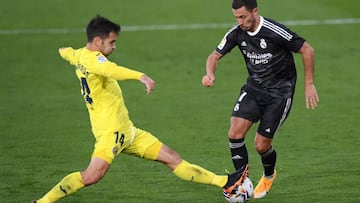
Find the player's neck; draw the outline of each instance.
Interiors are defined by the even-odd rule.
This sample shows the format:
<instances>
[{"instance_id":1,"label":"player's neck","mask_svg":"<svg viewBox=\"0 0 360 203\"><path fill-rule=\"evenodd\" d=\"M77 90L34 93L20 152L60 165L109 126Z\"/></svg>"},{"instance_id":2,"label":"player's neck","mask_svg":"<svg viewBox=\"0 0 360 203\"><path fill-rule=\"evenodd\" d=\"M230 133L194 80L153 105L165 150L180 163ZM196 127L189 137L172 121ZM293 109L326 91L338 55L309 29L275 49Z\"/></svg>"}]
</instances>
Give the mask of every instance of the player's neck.
<instances>
[{"instance_id":1,"label":"player's neck","mask_svg":"<svg viewBox=\"0 0 360 203\"><path fill-rule=\"evenodd\" d=\"M253 32L257 30L260 24L260 16L258 15L256 16L255 17L255 24L253 30L250 32Z\"/></svg>"},{"instance_id":2,"label":"player's neck","mask_svg":"<svg viewBox=\"0 0 360 203\"><path fill-rule=\"evenodd\" d=\"M99 51L97 47L98 46L93 45L95 44L90 42L86 44L86 49L88 49L90 51Z\"/></svg>"}]
</instances>

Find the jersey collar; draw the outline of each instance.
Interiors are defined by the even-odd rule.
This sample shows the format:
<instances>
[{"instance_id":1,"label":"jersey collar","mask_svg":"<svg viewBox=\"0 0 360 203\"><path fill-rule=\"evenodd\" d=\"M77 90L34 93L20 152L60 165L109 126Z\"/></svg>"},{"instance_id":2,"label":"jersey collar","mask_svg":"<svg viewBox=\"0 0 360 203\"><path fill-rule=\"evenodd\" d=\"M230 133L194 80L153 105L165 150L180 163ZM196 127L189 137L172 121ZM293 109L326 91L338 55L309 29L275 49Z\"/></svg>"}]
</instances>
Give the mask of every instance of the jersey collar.
<instances>
[{"instance_id":1,"label":"jersey collar","mask_svg":"<svg viewBox=\"0 0 360 203\"><path fill-rule=\"evenodd\" d=\"M248 35L253 36L255 36L260 30L263 25L264 19L261 15L260 17L260 21L259 24L257 28L254 32L251 32L247 31Z\"/></svg>"}]
</instances>

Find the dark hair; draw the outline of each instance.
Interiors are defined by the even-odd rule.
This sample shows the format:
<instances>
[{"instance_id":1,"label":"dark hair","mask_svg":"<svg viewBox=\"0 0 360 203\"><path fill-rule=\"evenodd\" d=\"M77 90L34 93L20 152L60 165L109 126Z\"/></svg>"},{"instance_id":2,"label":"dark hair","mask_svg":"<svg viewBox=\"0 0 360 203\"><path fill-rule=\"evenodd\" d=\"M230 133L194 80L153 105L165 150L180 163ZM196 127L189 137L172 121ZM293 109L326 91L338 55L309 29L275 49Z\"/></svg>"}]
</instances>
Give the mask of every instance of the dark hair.
<instances>
[{"instance_id":1,"label":"dark hair","mask_svg":"<svg viewBox=\"0 0 360 203\"><path fill-rule=\"evenodd\" d=\"M121 29L120 25L117 24L99 15L97 15L91 20L87 26L86 30L87 36L87 41L90 42L96 37L98 36L104 39L109 36L110 32L114 32L117 34L119 33Z\"/></svg>"},{"instance_id":2,"label":"dark hair","mask_svg":"<svg viewBox=\"0 0 360 203\"><path fill-rule=\"evenodd\" d=\"M238 9L244 6L245 6L245 7L248 11L252 11L253 9L257 7L257 1L255 0L233 0L232 4L232 8L234 9Z\"/></svg>"}]
</instances>

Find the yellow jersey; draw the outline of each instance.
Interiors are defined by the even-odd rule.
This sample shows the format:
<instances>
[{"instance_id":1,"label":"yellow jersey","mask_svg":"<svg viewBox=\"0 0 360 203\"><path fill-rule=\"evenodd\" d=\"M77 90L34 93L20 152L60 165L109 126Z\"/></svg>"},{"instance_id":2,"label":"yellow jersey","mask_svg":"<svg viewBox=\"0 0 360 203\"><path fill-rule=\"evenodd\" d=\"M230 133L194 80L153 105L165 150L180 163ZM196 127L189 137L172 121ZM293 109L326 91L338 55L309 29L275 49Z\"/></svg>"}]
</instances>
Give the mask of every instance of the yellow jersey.
<instances>
[{"instance_id":1,"label":"yellow jersey","mask_svg":"<svg viewBox=\"0 0 360 203\"><path fill-rule=\"evenodd\" d=\"M92 131L96 137L106 133L113 132L130 127L132 123L128 115L128 111L125 105L121 89L117 81L118 80L134 79L139 80L144 73L143 73L126 68L109 61L101 52L95 51L91 51L85 48L75 49L69 47L59 49L59 52L62 58L69 62L70 64L75 66L75 72L80 82L81 92L83 96L89 113Z\"/></svg>"}]
</instances>

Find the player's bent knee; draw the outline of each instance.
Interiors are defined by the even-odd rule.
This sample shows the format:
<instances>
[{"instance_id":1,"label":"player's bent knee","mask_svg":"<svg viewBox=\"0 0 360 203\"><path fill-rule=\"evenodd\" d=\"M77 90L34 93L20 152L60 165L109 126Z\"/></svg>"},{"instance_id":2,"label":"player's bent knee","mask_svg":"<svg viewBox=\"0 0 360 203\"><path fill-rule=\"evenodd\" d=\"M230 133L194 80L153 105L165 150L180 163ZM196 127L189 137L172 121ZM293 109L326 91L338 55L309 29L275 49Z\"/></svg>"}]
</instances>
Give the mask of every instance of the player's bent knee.
<instances>
[{"instance_id":1,"label":"player's bent knee","mask_svg":"<svg viewBox=\"0 0 360 203\"><path fill-rule=\"evenodd\" d=\"M262 153L266 152L271 146L271 143L266 143L263 142L259 143L255 143L255 147L257 152L261 154Z\"/></svg>"},{"instance_id":2,"label":"player's bent knee","mask_svg":"<svg viewBox=\"0 0 360 203\"><path fill-rule=\"evenodd\" d=\"M81 173L83 184L87 186L90 185L97 183L105 176L106 172L100 171L93 172L85 171Z\"/></svg>"},{"instance_id":3,"label":"player's bent knee","mask_svg":"<svg viewBox=\"0 0 360 203\"><path fill-rule=\"evenodd\" d=\"M231 139L244 139L245 137L245 135L247 131L245 129L241 129L233 127L231 127L228 132L228 137Z\"/></svg>"},{"instance_id":4,"label":"player's bent knee","mask_svg":"<svg viewBox=\"0 0 360 203\"><path fill-rule=\"evenodd\" d=\"M170 148L170 152L169 153L171 157L171 158L175 163L176 161L176 164L181 162L182 160L182 159L179 153L176 151Z\"/></svg>"},{"instance_id":5,"label":"player's bent knee","mask_svg":"<svg viewBox=\"0 0 360 203\"><path fill-rule=\"evenodd\" d=\"M163 145L163 143L159 141L158 141L153 144L147 149L146 150L144 156L145 159L151 160L155 160L157 159Z\"/></svg>"},{"instance_id":6,"label":"player's bent knee","mask_svg":"<svg viewBox=\"0 0 360 203\"><path fill-rule=\"evenodd\" d=\"M179 153L165 145L163 145L161 149L157 158L157 160L165 164L171 169L173 169L181 163L182 159Z\"/></svg>"},{"instance_id":7,"label":"player's bent knee","mask_svg":"<svg viewBox=\"0 0 360 203\"><path fill-rule=\"evenodd\" d=\"M255 148L258 153L263 153L267 151L271 146L272 142L272 138L268 138L259 134L260 133L257 133L255 139Z\"/></svg>"}]
</instances>

